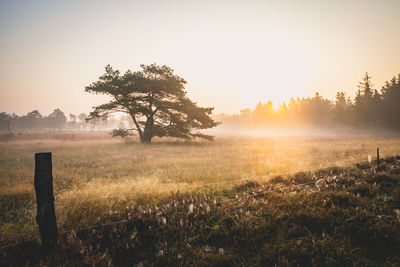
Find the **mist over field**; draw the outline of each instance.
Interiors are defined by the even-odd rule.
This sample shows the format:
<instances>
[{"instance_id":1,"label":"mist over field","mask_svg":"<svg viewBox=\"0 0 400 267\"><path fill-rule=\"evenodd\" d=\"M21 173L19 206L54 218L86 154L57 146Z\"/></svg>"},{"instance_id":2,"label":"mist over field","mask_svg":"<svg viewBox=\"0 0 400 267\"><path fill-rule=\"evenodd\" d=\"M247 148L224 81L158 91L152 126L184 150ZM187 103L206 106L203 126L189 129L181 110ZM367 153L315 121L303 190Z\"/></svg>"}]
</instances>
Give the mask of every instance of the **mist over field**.
<instances>
[{"instance_id":1,"label":"mist over field","mask_svg":"<svg viewBox=\"0 0 400 267\"><path fill-rule=\"evenodd\" d=\"M400 0L345 0L266 0L230 1L126 0L104 1L1 0L0 8L0 266L385 266L400 266Z\"/></svg>"},{"instance_id":2,"label":"mist over field","mask_svg":"<svg viewBox=\"0 0 400 267\"><path fill-rule=\"evenodd\" d=\"M385 83L379 91L372 85L371 77L367 72L358 85L358 90L354 99L342 92L337 92L335 100L329 100L317 93L312 97L292 99L287 103L283 102L277 108L272 101L260 102L253 108L246 108L235 114L213 114L209 120L211 124L207 126L201 124L196 127L203 130L210 128L207 132L221 135L236 136L266 136L293 135L316 136L320 135L327 136L397 136L400 132L400 89L400 74ZM109 111L102 107L89 114L66 114L59 109L55 109L52 113L46 116L35 110L21 116L0 112L0 131L11 133L15 131L58 131L62 130L77 131L109 131L116 128L120 131L138 129L136 120L143 120L148 122L149 117L146 113L138 114L137 118L127 111L122 109L130 107L122 106L122 108L111 107ZM158 136L182 137L188 139L201 137L201 131L190 135L171 134L169 130ZM114 110L119 115L118 117L109 112ZM186 119L195 114L193 110L191 114L186 115ZM122 133L114 130L113 135ZM178 133L184 129L177 129ZM122 138L129 133L125 132ZM212 107L207 112L212 112ZM165 127L169 127L162 121Z\"/></svg>"},{"instance_id":3,"label":"mist over field","mask_svg":"<svg viewBox=\"0 0 400 267\"><path fill-rule=\"evenodd\" d=\"M272 101L260 102L253 108L247 108L233 114L214 114L214 107L202 107L189 98L185 89L186 81L166 65L140 65L142 70L121 72L107 64L103 75L85 87L85 92L109 96L109 101L95 106L87 113L67 114L58 108L46 116L36 109L24 115L0 111L0 249L2 265L57 265L174 266L194 265L207 266L246 265L250 263L259 266L312 266L323 265L342 266L387 264L395 266L399 263L400 232L400 76L395 76L378 90L373 87L370 74L365 73L354 99L339 91L335 100L326 99L317 93L312 97L291 99L276 106Z\"/></svg>"}]
</instances>

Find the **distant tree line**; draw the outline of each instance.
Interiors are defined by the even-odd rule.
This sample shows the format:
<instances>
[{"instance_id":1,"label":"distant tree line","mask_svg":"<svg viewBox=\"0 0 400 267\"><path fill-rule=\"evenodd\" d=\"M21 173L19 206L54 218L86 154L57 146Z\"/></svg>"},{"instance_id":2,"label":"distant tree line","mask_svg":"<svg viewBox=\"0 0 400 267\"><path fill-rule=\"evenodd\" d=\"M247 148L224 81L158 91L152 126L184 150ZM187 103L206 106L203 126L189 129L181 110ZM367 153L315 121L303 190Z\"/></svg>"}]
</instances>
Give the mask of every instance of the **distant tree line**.
<instances>
[{"instance_id":1,"label":"distant tree line","mask_svg":"<svg viewBox=\"0 0 400 267\"><path fill-rule=\"evenodd\" d=\"M29 112L25 115L19 116L14 113L12 115L5 112L0 112L0 131L6 131L10 132L15 131L24 131L47 130L86 130L99 131L108 130L122 124L122 125L130 123L124 117L119 120L112 118L104 118L87 121L88 115L84 113L77 115L71 114L67 117L64 112L59 109L56 109L47 116L42 115L38 110L36 110Z\"/></svg>"},{"instance_id":2,"label":"distant tree line","mask_svg":"<svg viewBox=\"0 0 400 267\"><path fill-rule=\"evenodd\" d=\"M314 97L291 99L289 103L280 104L279 109L275 110L271 101L264 103L259 102L254 109L245 109L240 111L240 114L231 115L221 114L216 117L225 124L231 124L249 126L285 127L288 126L310 126L323 128L338 127L355 127L358 129L368 129L379 128L400 131L400 74L385 83L379 91L375 89L371 82L371 77L367 72L358 86L358 90L354 99L348 98L344 92L338 92L334 101L323 98L318 92Z\"/></svg>"}]
</instances>

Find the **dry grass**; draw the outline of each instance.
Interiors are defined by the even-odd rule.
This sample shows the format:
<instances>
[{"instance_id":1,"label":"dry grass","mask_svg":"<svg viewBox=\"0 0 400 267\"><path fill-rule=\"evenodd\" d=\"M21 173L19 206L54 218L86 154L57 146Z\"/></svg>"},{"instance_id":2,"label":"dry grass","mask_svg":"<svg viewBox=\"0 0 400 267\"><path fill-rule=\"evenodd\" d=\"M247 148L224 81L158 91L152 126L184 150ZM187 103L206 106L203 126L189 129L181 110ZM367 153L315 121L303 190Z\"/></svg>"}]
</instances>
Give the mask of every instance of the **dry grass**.
<instances>
[{"instance_id":1,"label":"dry grass","mask_svg":"<svg viewBox=\"0 0 400 267\"><path fill-rule=\"evenodd\" d=\"M57 218L61 229L76 228L101 222L104 214L125 209L127 205L138 203L155 201L171 192L202 191L208 192L231 188L244 180L251 179L261 181L282 173L310 170L332 166L347 166L353 163L375 158L376 148L380 146L382 157L400 153L400 139L382 139L360 138L347 139L291 137L283 138L217 138L215 142L181 142L173 140L162 141L157 139L153 145L141 145L133 140L114 139L103 133L46 133L24 134L0 141L0 213L5 213L0 222L1 244L36 236L35 216L35 201L33 185L34 159L34 152L52 151L53 155L53 170ZM7 213L16 209L20 209L19 213Z\"/></svg>"},{"instance_id":2,"label":"dry grass","mask_svg":"<svg viewBox=\"0 0 400 267\"><path fill-rule=\"evenodd\" d=\"M62 233L59 238L58 246L48 257L41 255L38 244L32 241L0 250L0 264L7 266L74 266L78 265L107 266L379 266L398 266L400 243L400 156L383 159L379 173L374 163L359 164L355 167L343 168L329 168L315 172L303 172L283 178L278 177L262 182L248 182L229 189L210 193L194 192L167 195L155 202L143 202L138 205L126 202L124 206L115 207L102 216L100 225ZM86 218L98 211L99 202L93 201L71 213L70 222L78 215ZM125 200L119 198L120 204Z\"/></svg>"}]
</instances>

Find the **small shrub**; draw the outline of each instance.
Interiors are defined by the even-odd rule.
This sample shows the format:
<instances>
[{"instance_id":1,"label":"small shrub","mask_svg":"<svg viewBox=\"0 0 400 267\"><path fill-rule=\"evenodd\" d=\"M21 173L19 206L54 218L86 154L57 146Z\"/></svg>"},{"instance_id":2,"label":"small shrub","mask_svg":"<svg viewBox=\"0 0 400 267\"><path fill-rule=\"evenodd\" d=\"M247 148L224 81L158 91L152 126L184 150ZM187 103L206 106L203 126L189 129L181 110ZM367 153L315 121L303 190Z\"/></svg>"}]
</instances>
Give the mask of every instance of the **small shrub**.
<instances>
[{"instance_id":1,"label":"small shrub","mask_svg":"<svg viewBox=\"0 0 400 267\"><path fill-rule=\"evenodd\" d=\"M122 138L133 135L132 133L125 129L119 128L120 129L115 129L110 133L112 137L120 137Z\"/></svg>"},{"instance_id":2,"label":"small shrub","mask_svg":"<svg viewBox=\"0 0 400 267\"><path fill-rule=\"evenodd\" d=\"M277 184L281 183L285 184L289 184L289 183L288 179L286 179L280 175L276 176L275 176L268 181L272 184Z\"/></svg>"}]
</instances>

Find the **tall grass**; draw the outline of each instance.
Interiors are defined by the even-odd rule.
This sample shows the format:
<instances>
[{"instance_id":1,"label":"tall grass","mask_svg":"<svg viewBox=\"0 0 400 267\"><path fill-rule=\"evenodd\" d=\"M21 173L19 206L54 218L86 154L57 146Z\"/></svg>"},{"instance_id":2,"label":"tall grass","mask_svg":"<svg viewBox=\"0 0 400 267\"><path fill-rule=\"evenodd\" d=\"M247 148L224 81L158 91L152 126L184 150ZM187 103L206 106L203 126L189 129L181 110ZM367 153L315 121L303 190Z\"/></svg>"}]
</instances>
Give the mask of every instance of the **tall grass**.
<instances>
[{"instance_id":1,"label":"tall grass","mask_svg":"<svg viewBox=\"0 0 400 267\"><path fill-rule=\"evenodd\" d=\"M163 196L176 191L182 192L191 191L218 192L249 180L262 181L283 173L289 173L335 166L346 166L357 162L375 159L376 148L380 147L382 157L400 153L400 139L349 138L345 139L296 137L274 138L216 138L216 142L185 142L173 140L156 140L152 145L141 145L131 139L126 140L114 139L103 133L79 133L27 134L23 133L0 142L0 211L3 215L0 220L1 244L37 235L34 218L35 212L35 201L33 184L34 152L51 151L53 155L54 192L56 201L56 213L60 229L68 229L101 222L104 213L123 211L128 206L146 202L155 202ZM19 210L12 214L11 210Z\"/></svg>"}]
</instances>

